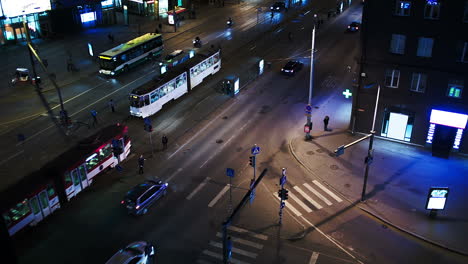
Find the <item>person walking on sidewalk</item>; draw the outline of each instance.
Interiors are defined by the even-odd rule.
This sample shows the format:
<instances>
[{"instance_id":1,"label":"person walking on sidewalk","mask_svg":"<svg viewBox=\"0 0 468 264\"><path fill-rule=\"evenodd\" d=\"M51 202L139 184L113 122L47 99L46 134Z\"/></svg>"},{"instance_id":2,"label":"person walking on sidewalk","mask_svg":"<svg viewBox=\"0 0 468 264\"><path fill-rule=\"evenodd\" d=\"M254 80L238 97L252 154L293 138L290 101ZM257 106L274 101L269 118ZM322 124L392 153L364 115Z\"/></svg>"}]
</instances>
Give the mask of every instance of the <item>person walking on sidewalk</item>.
<instances>
[{"instance_id":1,"label":"person walking on sidewalk","mask_svg":"<svg viewBox=\"0 0 468 264\"><path fill-rule=\"evenodd\" d=\"M97 115L97 111L95 110L91 110L91 114L93 119L93 123L92 124L94 128L98 123Z\"/></svg>"},{"instance_id":2,"label":"person walking on sidewalk","mask_svg":"<svg viewBox=\"0 0 468 264\"><path fill-rule=\"evenodd\" d=\"M323 119L324 125L324 131L330 131L328 130L329 116L325 116L324 121Z\"/></svg>"},{"instance_id":3,"label":"person walking on sidewalk","mask_svg":"<svg viewBox=\"0 0 468 264\"><path fill-rule=\"evenodd\" d=\"M111 109L112 113L115 113L115 107L113 99L110 99L108 103L108 104Z\"/></svg>"},{"instance_id":4,"label":"person walking on sidewalk","mask_svg":"<svg viewBox=\"0 0 468 264\"><path fill-rule=\"evenodd\" d=\"M141 154L138 160L139 170L139 174L143 174L144 172L144 165L145 159L142 154Z\"/></svg>"},{"instance_id":5,"label":"person walking on sidewalk","mask_svg":"<svg viewBox=\"0 0 468 264\"><path fill-rule=\"evenodd\" d=\"M163 135L162 139L163 149L164 150L166 150L167 149L168 139L166 136L167 135Z\"/></svg>"}]
</instances>

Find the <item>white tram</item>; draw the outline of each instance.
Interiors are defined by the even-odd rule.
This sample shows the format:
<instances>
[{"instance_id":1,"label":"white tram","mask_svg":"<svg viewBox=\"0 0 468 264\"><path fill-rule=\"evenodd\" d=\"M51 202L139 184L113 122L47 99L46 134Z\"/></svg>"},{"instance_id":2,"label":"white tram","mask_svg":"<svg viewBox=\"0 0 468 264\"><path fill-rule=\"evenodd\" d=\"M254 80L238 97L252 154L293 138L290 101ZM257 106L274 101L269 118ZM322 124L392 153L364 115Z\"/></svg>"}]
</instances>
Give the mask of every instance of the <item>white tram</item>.
<instances>
[{"instance_id":1,"label":"white tram","mask_svg":"<svg viewBox=\"0 0 468 264\"><path fill-rule=\"evenodd\" d=\"M183 63L171 69L160 77L156 82L152 81L132 91L130 95L130 111L131 115L144 118L153 115L162 109L163 105L172 100L175 100L191 90L203 81L207 76L212 75L219 71L221 67L221 63L220 50L205 54L197 53L194 57Z\"/></svg>"}]
</instances>

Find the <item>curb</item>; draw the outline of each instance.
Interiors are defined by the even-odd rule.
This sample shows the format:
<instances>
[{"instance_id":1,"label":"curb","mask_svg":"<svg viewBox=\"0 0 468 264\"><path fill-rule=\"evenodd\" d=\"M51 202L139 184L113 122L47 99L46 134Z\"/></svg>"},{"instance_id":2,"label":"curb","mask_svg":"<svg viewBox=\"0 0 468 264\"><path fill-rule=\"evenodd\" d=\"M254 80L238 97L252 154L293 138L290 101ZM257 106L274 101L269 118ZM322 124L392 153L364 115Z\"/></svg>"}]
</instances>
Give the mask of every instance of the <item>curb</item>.
<instances>
[{"instance_id":1,"label":"curb","mask_svg":"<svg viewBox=\"0 0 468 264\"><path fill-rule=\"evenodd\" d=\"M358 208L365 213L366 213L381 221L390 226L402 232L412 236L430 244L441 248L464 256L468 256L468 253L450 247L432 240L408 230L393 223L369 209L365 208L358 204L357 207ZM294 138L288 141L289 148L295 160L303 167L314 176L324 182L322 178L317 175L299 159L294 149L292 142ZM355 203L351 201L340 192L336 188L332 188L337 192L347 201L352 204ZM329 185L330 188L334 186Z\"/></svg>"}]
</instances>

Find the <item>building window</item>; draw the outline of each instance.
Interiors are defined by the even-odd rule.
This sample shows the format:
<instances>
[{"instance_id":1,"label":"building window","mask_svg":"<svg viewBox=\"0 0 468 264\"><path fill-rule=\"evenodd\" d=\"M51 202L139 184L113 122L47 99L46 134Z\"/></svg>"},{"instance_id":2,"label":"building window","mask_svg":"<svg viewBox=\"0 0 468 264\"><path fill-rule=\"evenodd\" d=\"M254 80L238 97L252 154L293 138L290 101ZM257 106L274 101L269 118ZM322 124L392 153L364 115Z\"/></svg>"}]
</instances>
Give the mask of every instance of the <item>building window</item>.
<instances>
[{"instance_id":1,"label":"building window","mask_svg":"<svg viewBox=\"0 0 468 264\"><path fill-rule=\"evenodd\" d=\"M460 62L468 63L468 42L466 42L460 41L457 46L457 58L456 60Z\"/></svg>"},{"instance_id":2,"label":"building window","mask_svg":"<svg viewBox=\"0 0 468 264\"><path fill-rule=\"evenodd\" d=\"M465 2L465 3L464 13L463 22L468 23L468 0Z\"/></svg>"},{"instance_id":3,"label":"building window","mask_svg":"<svg viewBox=\"0 0 468 264\"><path fill-rule=\"evenodd\" d=\"M434 39L421 37L418 41L417 56L422 57L431 57L432 55L432 49L433 47Z\"/></svg>"},{"instance_id":4,"label":"building window","mask_svg":"<svg viewBox=\"0 0 468 264\"><path fill-rule=\"evenodd\" d=\"M392 37L390 47L390 51L391 53L400 54L404 54L405 47L406 37L405 35L396 34L392 34Z\"/></svg>"},{"instance_id":5,"label":"building window","mask_svg":"<svg viewBox=\"0 0 468 264\"><path fill-rule=\"evenodd\" d=\"M413 73L412 76L412 80L410 90L416 92L424 93L426 88L427 79L427 75L422 73Z\"/></svg>"},{"instance_id":6,"label":"building window","mask_svg":"<svg viewBox=\"0 0 468 264\"><path fill-rule=\"evenodd\" d=\"M439 19L440 13L440 3L436 1L427 1L425 7L424 14L424 18L427 19L435 19L433 20Z\"/></svg>"},{"instance_id":7,"label":"building window","mask_svg":"<svg viewBox=\"0 0 468 264\"><path fill-rule=\"evenodd\" d=\"M411 7L411 3L412 2L408 1L397 0L396 3L395 15L400 16L409 16L410 14Z\"/></svg>"},{"instance_id":8,"label":"building window","mask_svg":"<svg viewBox=\"0 0 468 264\"><path fill-rule=\"evenodd\" d=\"M395 69L389 70L391 69L387 69L385 75L385 86L393 88L397 88L399 83L400 71Z\"/></svg>"},{"instance_id":9,"label":"building window","mask_svg":"<svg viewBox=\"0 0 468 264\"><path fill-rule=\"evenodd\" d=\"M453 79L449 81L447 96L449 97L460 98L461 98L462 92L464 85L464 84L463 80L457 80Z\"/></svg>"}]
</instances>

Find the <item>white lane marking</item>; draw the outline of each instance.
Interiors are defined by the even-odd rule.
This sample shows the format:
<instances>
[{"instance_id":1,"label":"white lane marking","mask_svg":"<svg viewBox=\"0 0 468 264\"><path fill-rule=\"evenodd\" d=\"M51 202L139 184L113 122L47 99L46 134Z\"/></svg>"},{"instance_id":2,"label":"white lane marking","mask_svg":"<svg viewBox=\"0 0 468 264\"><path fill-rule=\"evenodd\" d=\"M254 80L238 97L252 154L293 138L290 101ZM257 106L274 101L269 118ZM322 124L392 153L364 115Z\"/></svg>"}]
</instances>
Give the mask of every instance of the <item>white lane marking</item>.
<instances>
[{"instance_id":1,"label":"white lane marking","mask_svg":"<svg viewBox=\"0 0 468 264\"><path fill-rule=\"evenodd\" d=\"M285 207L289 209L295 214L297 215L295 216L301 216L302 214L289 203L286 201L282 201L285 202ZM273 193L274 196L280 201L281 199L276 195L275 194L277 193Z\"/></svg>"},{"instance_id":2,"label":"white lane marking","mask_svg":"<svg viewBox=\"0 0 468 264\"><path fill-rule=\"evenodd\" d=\"M289 193L289 196L304 209L308 213L312 212L312 209L311 209L298 198L293 194L291 193Z\"/></svg>"},{"instance_id":3,"label":"white lane marking","mask_svg":"<svg viewBox=\"0 0 468 264\"><path fill-rule=\"evenodd\" d=\"M202 253L206 255L210 256L214 258L222 260L223 258L223 256L221 254L215 253L211 251L207 250L203 250ZM245 262L232 258L230 260L231 263L236 264L250 264L247 262Z\"/></svg>"},{"instance_id":4,"label":"white lane marking","mask_svg":"<svg viewBox=\"0 0 468 264\"><path fill-rule=\"evenodd\" d=\"M248 235L253 237L256 238L263 240L267 240L268 238L268 236L261 234L256 233L245 229L234 226L228 226L228 229L235 232L248 234Z\"/></svg>"},{"instance_id":5,"label":"white lane marking","mask_svg":"<svg viewBox=\"0 0 468 264\"><path fill-rule=\"evenodd\" d=\"M323 207L309 196L297 186L292 187L305 198L310 202L318 209L324 208Z\"/></svg>"},{"instance_id":6,"label":"white lane marking","mask_svg":"<svg viewBox=\"0 0 468 264\"><path fill-rule=\"evenodd\" d=\"M225 112L231 108L231 107L236 104L232 104L223 111L215 118L212 119L206 126L201 129L193 136L188 140L173 153L168 157L168 161L170 159L182 149L188 144L194 141L193 140L193 139L203 132L214 122L218 120L220 116L224 115Z\"/></svg>"},{"instance_id":7,"label":"white lane marking","mask_svg":"<svg viewBox=\"0 0 468 264\"><path fill-rule=\"evenodd\" d=\"M261 250L262 248L263 250L263 245L261 244L246 240L245 240L241 238L231 237L231 240L234 242L239 243L256 248ZM222 238L222 234L219 232L217 232L216 236L220 238Z\"/></svg>"},{"instance_id":8,"label":"white lane marking","mask_svg":"<svg viewBox=\"0 0 468 264\"><path fill-rule=\"evenodd\" d=\"M317 180L313 180L313 183L316 185L328 194L338 202L342 202L342 199L329 190L325 187L319 182Z\"/></svg>"},{"instance_id":9,"label":"white lane marking","mask_svg":"<svg viewBox=\"0 0 468 264\"><path fill-rule=\"evenodd\" d=\"M309 264L315 264L317 261L319 254L318 252L313 252L309 261Z\"/></svg>"},{"instance_id":10,"label":"white lane marking","mask_svg":"<svg viewBox=\"0 0 468 264\"><path fill-rule=\"evenodd\" d=\"M309 185L308 183L307 183L302 184L310 191L315 195L325 202L329 206L333 204L325 197L316 190Z\"/></svg>"},{"instance_id":11,"label":"white lane marking","mask_svg":"<svg viewBox=\"0 0 468 264\"><path fill-rule=\"evenodd\" d=\"M200 167L201 168L209 161L214 157L219 154L220 151L223 150L224 147L228 145L231 140L237 135L233 134L221 147L203 163ZM252 119L253 121L253 118L246 123L238 130L236 131L242 131L245 127L245 126L249 124Z\"/></svg>"},{"instance_id":12,"label":"white lane marking","mask_svg":"<svg viewBox=\"0 0 468 264\"><path fill-rule=\"evenodd\" d=\"M224 194L225 193L229 190L230 186L228 183L217 195L208 205L208 207L213 207L216 203Z\"/></svg>"},{"instance_id":13,"label":"white lane marking","mask_svg":"<svg viewBox=\"0 0 468 264\"><path fill-rule=\"evenodd\" d=\"M233 246L232 248L232 252L242 255L252 258L257 258L258 254L257 253L253 253L237 248ZM222 244L218 242L212 241L211 241L208 243L212 246L217 247L221 249L223 248Z\"/></svg>"},{"instance_id":14,"label":"white lane marking","mask_svg":"<svg viewBox=\"0 0 468 264\"><path fill-rule=\"evenodd\" d=\"M24 151L25 150L20 150L20 151L12 155L5 159L0 162L0 166L12 159L17 156L23 153Z\"/></svg>"},{"instance_id":15,"label":"white lane marking","mask_svg":"<svg viewBox=\"0 0 468 264\"><path fill-rule=\"evenodd\" d=\"M357 260L357 258L350 253L340 245L331 237L327 235L316 226L314 225L310 222L303 216L300 216L302 220L308 224L316 230L322 235L326 238L336 246L348 255L359 262L359 263L363 263L361 261Z\"/></svg>"},{"instance_id":16,"label":"white lane marking","mask_svg":"<svg viewBox=\"0 0 468 264\"><path fill-rule=\"evenodd\" d=\"M188 200L192 199L194 195L204 187L211 178L210 177L206 177L203 181L203 182L198 185L186 198Z\"/></svg>"},{"instance_id":17,"label":"white lane marking","mask_svg":"<svg viewBox=\"0 0 468 264\"><path fill-rule=\"evenodd\" d=\"M170 177L166 179L166 182L168 182L172 180L172 178L176 176L177 174L183 170L183 168L178 168L176 172L171 175Z\"/></svg>"}]
</instances>

